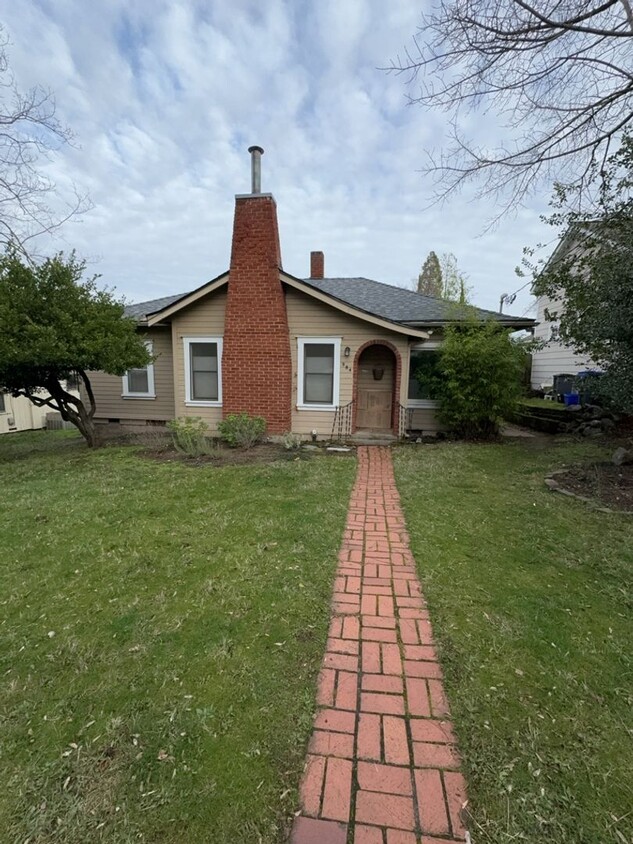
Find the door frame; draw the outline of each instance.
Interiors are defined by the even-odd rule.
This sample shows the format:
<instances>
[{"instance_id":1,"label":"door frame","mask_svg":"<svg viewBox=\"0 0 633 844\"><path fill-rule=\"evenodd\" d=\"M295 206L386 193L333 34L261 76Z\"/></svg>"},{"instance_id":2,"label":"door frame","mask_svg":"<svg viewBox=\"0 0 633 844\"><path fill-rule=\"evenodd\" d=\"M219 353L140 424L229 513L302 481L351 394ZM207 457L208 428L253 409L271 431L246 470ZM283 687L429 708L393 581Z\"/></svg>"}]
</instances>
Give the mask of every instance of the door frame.
<instances>
[{"instance_id":1,"label":"door frame","mask_svg":"<svg viewBox=\"0 0 633 844\"><path fill-rule=\"evenodd\" d=\"M382 346L386 348L393 354L395 361L392 394L392 409L391 432L397 437L399 433L399 414L402 365L401 355L397 347L389 341L384 339L375 339L364 342L356 351L353 367L353 395L352 432L356 432L357 428L356 424L358 400L358 374L360 357L365 350L373 346Z\"/></svg>"}]
</instances>

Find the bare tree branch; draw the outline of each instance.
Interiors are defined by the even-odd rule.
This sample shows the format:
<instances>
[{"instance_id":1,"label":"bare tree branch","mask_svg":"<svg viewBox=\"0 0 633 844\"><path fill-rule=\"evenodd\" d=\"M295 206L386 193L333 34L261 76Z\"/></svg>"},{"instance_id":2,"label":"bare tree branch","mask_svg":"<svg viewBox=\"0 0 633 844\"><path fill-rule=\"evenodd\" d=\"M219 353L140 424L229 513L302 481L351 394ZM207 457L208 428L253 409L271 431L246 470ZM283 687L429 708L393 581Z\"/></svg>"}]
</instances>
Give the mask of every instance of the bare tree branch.
<instances>
[{"instance_id":1,"label":"bare tree branch","mask_svg":"<svg viewBox=\"0 0 633 844\"><path fill-rule=\"evenodd\" d=\"M412 45L388 69L406 76L410 103L445 111L449 117L449 141L438 153L431 151L422 172L433 175L436 187L435 200L444 200L471 181L477 183L479 196L493 197L505 211L515 208L545 183L555 181L580 186L589 182L610 148L614 147L633 120L633 13L630 0L441 0L423 19ZM498 143L477 142L461 132L467 118L471 125L473 112L482 117L480 134L499 135Z\"/></svg>"},{"instance_id":2,"label":"bare tree branch","mask_svg":"<svg viewBox=\"0 0 633 844\"><path fill-rule=\"evenodd\" d=\"M55 183L45 175L40 165L65 145L74 143L72 132L57 119L55 101L51 92L39 86L25 91L20 90L9 67L7 55L8 39L0 24L0 245L14 244L28 258L27 246L37 237L45 233L53 233L70 219L83 213L91 207L89 198L76 189L72 198L65 200L57 195ZM54 197L61 207L53 207L50 200Z\"/></svg>"}]
</instances>

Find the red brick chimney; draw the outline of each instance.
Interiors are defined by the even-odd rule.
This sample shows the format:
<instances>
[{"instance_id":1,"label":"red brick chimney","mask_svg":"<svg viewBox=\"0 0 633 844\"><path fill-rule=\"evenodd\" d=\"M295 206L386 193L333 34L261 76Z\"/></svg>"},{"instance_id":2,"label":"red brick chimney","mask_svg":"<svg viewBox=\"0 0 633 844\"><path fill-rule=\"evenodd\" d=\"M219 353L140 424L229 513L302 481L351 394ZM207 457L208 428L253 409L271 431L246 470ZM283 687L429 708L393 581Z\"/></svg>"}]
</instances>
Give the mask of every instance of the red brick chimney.
<instances>
[{"instance_id":1,"label":"red brick chimney","mask_svg":"<svg viewBox=\"0 0 633 844\"><path fill-rule=\"evenodd\" d=\"M261 194L260 159L264 149L251 146L252 166L252 194L236 196L236 200L223 346L223 416L242 412L265 417L268 433L281 434L291 429L291 390L292 378L290 341L284 292L280 281L281 258L275 200L271 194Z\"/></svg>"},{"instance_id":2,"label":"red brick chimney","mask_svg":"<svg viewBox=\"0 0 633 844\"><path fill-rule=\"evenodd\" d=\"M324 253L321 251L312 251L310 254L310 278L318 279L324 278Z\"/></svg>"}]
</instances>

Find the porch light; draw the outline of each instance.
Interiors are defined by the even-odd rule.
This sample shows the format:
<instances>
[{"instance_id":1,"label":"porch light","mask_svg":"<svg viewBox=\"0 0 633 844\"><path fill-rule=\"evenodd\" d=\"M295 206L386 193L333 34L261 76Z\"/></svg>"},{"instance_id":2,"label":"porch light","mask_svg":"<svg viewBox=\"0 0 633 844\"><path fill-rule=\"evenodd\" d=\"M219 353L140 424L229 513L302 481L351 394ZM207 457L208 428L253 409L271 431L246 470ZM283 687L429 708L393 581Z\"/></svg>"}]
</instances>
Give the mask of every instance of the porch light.
<instances>
[{"instance_id":1,"label":"porch light","mask_svg":"<svg viewBox=\"0 0 633 844\"><path fill-rule=\"evenodd\" d=\"M346 358L350 356L351 350L349 346L346 346L344 350L344 355Z\"/></svg>"}]
</instances>

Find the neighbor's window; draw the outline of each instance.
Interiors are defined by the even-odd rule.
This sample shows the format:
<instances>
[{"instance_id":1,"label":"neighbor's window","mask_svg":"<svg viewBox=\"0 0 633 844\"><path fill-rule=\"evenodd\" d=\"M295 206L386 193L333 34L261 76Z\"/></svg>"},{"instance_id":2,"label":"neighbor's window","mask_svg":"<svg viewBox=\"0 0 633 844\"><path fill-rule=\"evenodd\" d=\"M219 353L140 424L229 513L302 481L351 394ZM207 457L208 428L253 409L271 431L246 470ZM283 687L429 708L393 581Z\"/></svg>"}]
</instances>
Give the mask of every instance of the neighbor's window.
<instances>
[{"instance_id":1,"label":"neighbor's window","mask_svg":"<svg viewBox=\"0 0 633 844\"><path fill-rule=\"evenodd\" d=\"M221 368L222 342L221 338L205 338L184 338L185 364L186 403L196 405L221 405Z\"/></svg>"},{"instance_id":2,"label":"neighbor's window","mask_svg":"<svg viewBox=\"0 0 633 844\"><path fill-rule=\"evenodd\" d=\"M123 396L129 398L136 398L151 399L155 398L154 381L154 364L150 363L145 367L131 369L127 371L123 377ZM153 346L152 341L146 341L145 345L149 353L153 354Z\"/></svg>"},{"instance_id":3,"label":"neighbor's window","mask_svg":"<svg viewBox=\"0 0 633 844\"><path fill-rule=\"evenodd\" d=\"M410 362L408 392L408 399L414 401L432 401L436 399L433 388L432 380L438 373L439 349L412 349L410 355ZM422 381L419 380L419 375L422 375Z\"/></svg>"},{"instance_id":4,"label":"neighbor's window","mask_svg":"<svg viewBox=\"0 0 633 844\"><path fill-rule=\"evenodd\" d=\"M298 407L318 409L331 409L339 404L340 338L298 338Z\"/></svg>"},{"instance_id":5,"label":"neighbor's window","mask_svg":"<svg viewBox=\"0 0 633 844\"><path fill-rule=\"evenodd\" d=\"M5 399L4 394L0 392L0 413L2 413L6 412Z\"/></svg>"}]
</instances>

